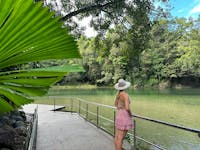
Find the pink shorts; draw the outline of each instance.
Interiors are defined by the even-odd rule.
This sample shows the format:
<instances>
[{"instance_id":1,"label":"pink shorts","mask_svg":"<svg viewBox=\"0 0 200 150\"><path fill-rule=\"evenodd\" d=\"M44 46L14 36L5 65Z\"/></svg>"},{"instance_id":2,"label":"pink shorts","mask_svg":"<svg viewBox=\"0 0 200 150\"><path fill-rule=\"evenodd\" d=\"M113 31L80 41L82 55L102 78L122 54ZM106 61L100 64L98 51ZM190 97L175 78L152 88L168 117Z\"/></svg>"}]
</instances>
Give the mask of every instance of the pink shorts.
<instances>
[{"instance_id":1,"label":"pink shorts","mask_svg":"<svg viewBox=\"0 0 200 150\"><path fill-rule=\"evenodd\" d=\"M128 110L122 109L118 109L118 111L116 117L115 123L115 127L120 130L128 130L134 127L132 118L127 111Z\"/></svg>"}]
</instances>

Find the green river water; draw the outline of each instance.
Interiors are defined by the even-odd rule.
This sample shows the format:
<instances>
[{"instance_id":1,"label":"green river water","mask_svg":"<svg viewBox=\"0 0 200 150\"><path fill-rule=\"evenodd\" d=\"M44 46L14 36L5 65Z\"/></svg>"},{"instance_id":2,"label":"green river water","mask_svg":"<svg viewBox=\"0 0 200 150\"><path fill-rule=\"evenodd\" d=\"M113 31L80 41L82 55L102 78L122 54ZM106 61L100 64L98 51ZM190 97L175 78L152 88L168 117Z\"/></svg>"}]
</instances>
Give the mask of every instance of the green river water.
<instances>
[{"instance_id":1,"label":"green river water","mask_svg":"<svg viewBox=\"0 0 200 150\"><path fill-rule=\"evenodd\" d=\"M139 115L166 122L183 126L200 130L200 89L179 89L157 90L137 90L129 89L128 91L131 101L131 108L133 113ZM197 133L192 133L178 129L175 129L171 127L137 119L136 118L137 131L136 129L137 136L141 137L152 142L160 145L170 150L200 150L200 137L198 137ZM87 89L80 87L67 88L65 87L54 87L49 91L48 95L58 96L73 97L78 97L88 101L95 102L99 103L113 106L114 100L116 94L116 90L109 88L95 88ZM35 103L43 103L52 104L53 102L45 98L39 99L41 98L36 99ZM113 116L112 112L107 111L103 110L102 112L108 116ZM63 104L68 103L64 101L57 99L55 104Z\"/></svg>"}]
</instances>

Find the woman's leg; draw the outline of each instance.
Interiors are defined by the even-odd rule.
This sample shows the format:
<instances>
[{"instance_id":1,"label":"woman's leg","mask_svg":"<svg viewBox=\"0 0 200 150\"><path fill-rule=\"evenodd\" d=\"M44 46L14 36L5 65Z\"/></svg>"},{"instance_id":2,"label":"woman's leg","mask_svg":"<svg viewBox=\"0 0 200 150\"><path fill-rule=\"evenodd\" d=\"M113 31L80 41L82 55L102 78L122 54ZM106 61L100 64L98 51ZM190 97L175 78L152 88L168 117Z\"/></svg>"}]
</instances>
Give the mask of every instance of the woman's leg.
<instances>
[{"instance_id":1,"label":"woman's leg","mask_svg":"<svg viewBox=\"0 0 200 150\"><path fill-rule=\"evenodd\" d=\"M115 150L122 150L122 146L124 137L126 136L127 130L122 130L116 129L115 140Z\"/></svg>"},{"instance_id":2,"label":"woman's leg","mask_svg":"<svg viewBox=\"0 0 200 150\"><path fill-rule=\"evenodd\" d=\"M119 134L118 136L119 133L117 127L116 129L114 143L115 141L115 150L118 150L118 140Z\"/></svg>"}]
</instances>

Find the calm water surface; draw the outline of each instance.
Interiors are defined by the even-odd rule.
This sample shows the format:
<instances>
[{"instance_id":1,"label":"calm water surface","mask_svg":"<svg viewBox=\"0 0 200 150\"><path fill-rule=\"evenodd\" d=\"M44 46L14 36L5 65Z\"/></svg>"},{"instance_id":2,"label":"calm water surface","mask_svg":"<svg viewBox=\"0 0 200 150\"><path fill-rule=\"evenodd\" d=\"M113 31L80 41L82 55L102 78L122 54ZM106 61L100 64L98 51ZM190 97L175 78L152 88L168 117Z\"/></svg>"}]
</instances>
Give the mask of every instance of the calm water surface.
<instances>
[{"instance_id":1,"label":"calm water surface","mask_svg":"<svg viewBox=\"0 0 200 150\"><path fill-rule=\"evenodd\" d=\"M136 90L130 89L126 92L128 92L131 99L131 109L134 114L140 115L179 125L192 128L199 129L200 131L200 89L184 89L176 90L178 89L164 90ZM136 119L137 125L137 135L153 142L158 143L163 146L170 150L200 150L200 138L195 134L165 126ZM63 95L71 97L79 97L86 100L100 103L108 105L113 105L115 96L116 94L116 90L109 88L83 89L85 88L54 88L49 91L49 95Z\"/></svg>"}]
</instances>

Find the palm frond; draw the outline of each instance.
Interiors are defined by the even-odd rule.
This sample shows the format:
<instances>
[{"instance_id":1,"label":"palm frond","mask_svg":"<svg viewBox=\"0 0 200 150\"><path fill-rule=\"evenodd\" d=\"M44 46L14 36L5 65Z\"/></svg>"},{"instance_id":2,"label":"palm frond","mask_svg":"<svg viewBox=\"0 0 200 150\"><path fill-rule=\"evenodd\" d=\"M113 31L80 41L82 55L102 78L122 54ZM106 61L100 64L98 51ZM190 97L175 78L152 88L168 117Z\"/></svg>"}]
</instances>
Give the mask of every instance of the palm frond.
<instances>
[{"instance_id":1,"label":"palm frond","mask_svg":"<svg viewBox=\"0 0 200 150\"><path fill-rule=\"evenodd\" d=\"M14 4L10 4L14 0L0 0L0 6L3 6L3 9L0 9L0 14L2 13L0 21L0 69L10 66L24 63L32 61L36 61L48 59L58 59L75 58L80 57L77 47L76 43L70 35L66 34L67 32L66 28L63 27L63 22L58 22L59 18L55 17L53 13L49 12L49 8L43 8L41 3L34 3L33 0L17 0Z\"/></svg>"},{"instance_id":2,"label":"palm frond","mask_svg":"<svg viewBox=\"0 0 200 150\"><path fill-rule=\"evenodd\" d=\"M29 62L52 59L80 58L76 43L73 38L73 37L68 34L66 29L63 25L63 22L59 22L60 18L56 17L47 7L43 8L42 3L36 3L32 0L0 0L0 113L10 111L23 105L32 102L32 97L44 95L48 90L50 86L58 81L69 72L76 72L83 71L82 67L78 66L71 66L69 65L38 69L25 70L5 71L1 71L8 67Z\"/></svg>"}]
</instances>

